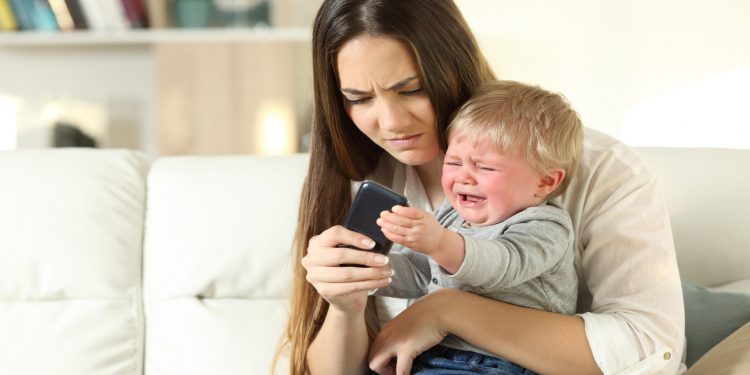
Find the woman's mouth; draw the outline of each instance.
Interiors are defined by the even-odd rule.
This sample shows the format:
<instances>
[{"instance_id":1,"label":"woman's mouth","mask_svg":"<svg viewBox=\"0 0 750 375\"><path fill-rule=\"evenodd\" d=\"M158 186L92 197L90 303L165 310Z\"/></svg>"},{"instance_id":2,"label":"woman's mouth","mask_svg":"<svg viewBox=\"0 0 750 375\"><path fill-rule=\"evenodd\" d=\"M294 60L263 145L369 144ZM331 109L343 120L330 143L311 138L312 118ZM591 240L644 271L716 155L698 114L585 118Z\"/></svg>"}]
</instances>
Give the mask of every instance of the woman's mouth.
<instances>
[{"instance_id":1,"label":"woman's mouth","mask_svg":"<svg viewBox=\"0 0 750 375\"><path fill-rule=\"evenodd\" d=\"M403 137L386 139L386 142L391 145L397 147L406 147L413 146L418 140L421 134L416 134L418 135L414 135Z\"/></svg>"}]
</instances>

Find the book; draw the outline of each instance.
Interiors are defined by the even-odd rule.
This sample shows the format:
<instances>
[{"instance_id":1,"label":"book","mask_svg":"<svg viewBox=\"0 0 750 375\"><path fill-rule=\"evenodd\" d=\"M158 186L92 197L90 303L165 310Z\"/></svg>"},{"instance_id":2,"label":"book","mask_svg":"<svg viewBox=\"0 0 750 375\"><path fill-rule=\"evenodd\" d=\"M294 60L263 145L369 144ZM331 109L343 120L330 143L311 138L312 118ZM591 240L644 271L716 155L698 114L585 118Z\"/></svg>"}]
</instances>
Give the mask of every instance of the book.
<instances>
[{"instance_id":1,"label":"book","mask_svg":"<svg viewBox=\"0 0 750 375\"><path fill-rule=\"evenodd\" d=\"M31 16L34 29L39 30L51 31L58 30L59 28L56 18L47 0L27 0L26 2L31 4Z\"/></svg>"},{"instance_id":2,"label":"book","mask_svg":"<svg viewBox=\"0 0 750 375\"><path fill-rule=\"evenodd\" d=\"M146 28L149 26L147 13L144 5L141 0L121 0L125 13L127 19L132 29L133 28Z\"/></svg>"},{"instance_id":3,"label":"book","mask_svg":"<svg viewBox=\"0 0 750 375\"><path fill-rule=\"evenodd\" d=\"M75 25L72 18L69 10L65 0L48 0L49 5L53 12L60 30L69 31L75 29Z\"/></svg>"},{"instance_id":4,"label":"book","mask_svg":"<svg viewBox=\"0 0 750 375\"><path fill-rule=\"evenodd\" d=\"M14 31L18 29L18 23L8 0L0 0L0 31Z\"/></svg>"},{"instance_id":5,"label":"book","mask_svg":"<svg viewBox=\"0 0 750 375\"><path fill-rule=\"evenodd\" d=\"M140 29L148 27L148 13L146 12L146 8L141 0L121 0L123 9L125 7L125 14L131 27L135 29Z\"/></svg>"},{"instance_id":6,"label":"book","mask_svg":"<svg viewBox=\"0 0 750 375\"><path fill-rule=\"evenodd\" d=\"M130 28L123 6L120 0L97 0L104 17L106 28L109 30L124 30Z\"/></svg>"},{"instance_id":7,"label":"book","mask_svg":"<svg viewBox=\"0 0 750 375\"><path fill-rule=\"evenodd\" d=\"M171 26L170 11L169 13L170 5L170 0L146 0L147 12L149 19L149 24L151 28L167 28Z\"/></svg>"},{"instance_id":8,"label":"book","mask_svg":"<svg viewBox=\"0 0 750 375\"><path fill-rule=\"evenodd\" d=\"M80 4L78 0L64 0L67 6L71 17L74 23L76 29L88 29L88 24Z\"/></svg>"},{"instance_id":9,"label":"book","mask_svg":"<svg viewBox=\"0 0 750 375\"><path fill-rule=\"evenodd\" d=\"M28 0L9 0L12 9L18 24L20 30L32 30L35 28L31 14L32 9L31 4Z\"/></svg>"},{"instance_id":10,"label":"book","mask_svg":"<svg viewBox=\"0 0 750 375\"><path fill-rule=\"evenodd\" d=\"M89 29L94 30L106 30L107 28L105 17L100 8L99 0L78 0L83 14L87 22Z\"/></svg>"}]
</instances>

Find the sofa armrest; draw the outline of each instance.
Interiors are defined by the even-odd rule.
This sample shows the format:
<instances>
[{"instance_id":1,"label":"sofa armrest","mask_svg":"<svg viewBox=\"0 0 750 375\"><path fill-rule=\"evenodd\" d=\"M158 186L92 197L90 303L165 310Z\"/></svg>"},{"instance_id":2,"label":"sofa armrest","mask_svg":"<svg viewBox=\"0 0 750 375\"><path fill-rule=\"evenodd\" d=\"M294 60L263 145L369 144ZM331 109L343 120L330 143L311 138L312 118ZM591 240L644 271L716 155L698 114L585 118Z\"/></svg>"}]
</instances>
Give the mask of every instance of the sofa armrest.
<instances>
[{"instance_id":1,"label":"sofa armrest","mask_svg":"<svg viewBox=\"0 0 750 375\"><path fill-rule=\"evenodd\" d=\"M713 348L694 364L684 375L733 375L750 374L750 323L747 323Z\"/></svg>"}]
</instances>

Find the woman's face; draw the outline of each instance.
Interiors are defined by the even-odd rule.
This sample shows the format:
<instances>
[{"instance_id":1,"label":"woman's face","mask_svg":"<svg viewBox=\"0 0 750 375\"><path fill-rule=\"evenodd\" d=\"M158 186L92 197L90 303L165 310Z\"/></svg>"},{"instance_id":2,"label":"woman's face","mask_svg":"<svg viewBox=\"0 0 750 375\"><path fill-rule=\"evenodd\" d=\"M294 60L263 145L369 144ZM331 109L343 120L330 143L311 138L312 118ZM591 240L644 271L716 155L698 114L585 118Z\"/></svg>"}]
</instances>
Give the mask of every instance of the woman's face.
<instances>
[{"instance_id":1,"label":"woman's face","mask_svg":"<svg viewBox=\"0 0 750 375\"><path fill-rule=\"evenodd\" d=\"M392 38L384 37L362 36L344 43L337 56L337 64L339 76L339 86L347 113L360 131L398 160L405 164L418 166L431 161L440 153L436 134L435 113L431 102L424 91L416 62L410 50L402 43Z\"/></svg>"}]
</instances>

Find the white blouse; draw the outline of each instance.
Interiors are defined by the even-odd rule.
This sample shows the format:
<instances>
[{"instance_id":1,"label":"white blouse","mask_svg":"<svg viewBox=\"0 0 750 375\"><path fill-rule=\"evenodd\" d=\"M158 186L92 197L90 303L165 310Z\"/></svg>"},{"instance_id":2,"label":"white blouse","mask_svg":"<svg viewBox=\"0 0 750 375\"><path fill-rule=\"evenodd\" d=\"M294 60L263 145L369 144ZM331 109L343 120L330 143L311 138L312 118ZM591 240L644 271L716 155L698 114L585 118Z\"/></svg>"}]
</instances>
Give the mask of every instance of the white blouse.
<instances>
[{"instance_id":1,"label":"white blouse","mask_svg":"<svg viewBox=\"0 0 750 375\"><path fill-rule=\"evenodd\" d=\"M578 169L565 194L555 199L571 214L575 231L575 265L579 281L578 311L585 323L586 335L596 362L604 374L676 374L684 371L684 311L681 287L667 209L659 193L656 180L641 157L633 150L615 139L593 130L585 129L584 150ZM404 194L411 205L432 212L432 207L415 169L385 157L371 177ZM393 318L414 301L376 296L377 313L381 324ZM392 251L400 252L400 245L394 245Z\"/></svg>"}]
</instances>

